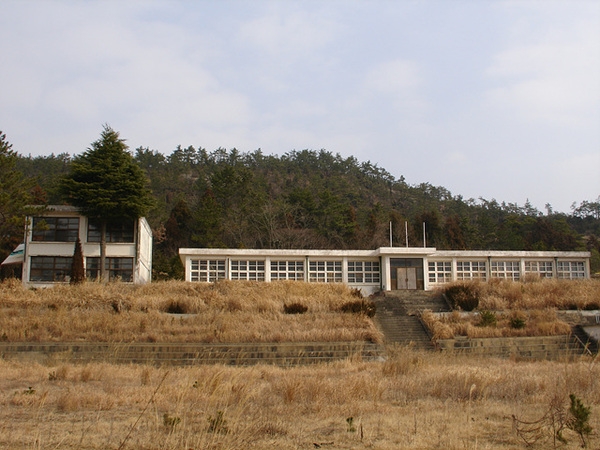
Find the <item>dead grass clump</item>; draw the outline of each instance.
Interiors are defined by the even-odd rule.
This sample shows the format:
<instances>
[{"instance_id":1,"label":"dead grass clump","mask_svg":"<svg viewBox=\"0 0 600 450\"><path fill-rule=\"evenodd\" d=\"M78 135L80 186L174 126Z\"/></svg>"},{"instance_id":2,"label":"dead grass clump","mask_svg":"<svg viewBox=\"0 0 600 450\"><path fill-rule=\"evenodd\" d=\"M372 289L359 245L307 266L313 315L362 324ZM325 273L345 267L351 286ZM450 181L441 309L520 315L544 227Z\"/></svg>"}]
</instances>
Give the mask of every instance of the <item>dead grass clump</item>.
<instances>
[{"instance_id":1,"label":"dead grass clump","mask_svg":"<svg viewBox=\"0 0 600 450\"><path fill-rule=\"evenodd\" d=\"M308 311L308 307L301 303L292 303L288 305L284 304L283 308L285 314L303 314L307 312Z\"/></svg>"},{"instance_id":2,"label":"dead grass clump","mask_svg":"<svg viewBox=\"0 0 600 450\"><path fill-rule=\"evenodd\" d=\"M392 346L387 349L387 354L388 356L382 367L382 374L385 376L389 376L393 377L410 373L418 369L423 365L424 355L410 347Z\"/></svg>"},{"instance_id":3,"label":"dead grass clump","mask_svg":"<svg viewBox=\"0 0 600 450\"><path fill-rule=\"evenodd\" d=\"M364 314L370 317L374 317L376 313L376 305L373 301L366 299L356 300L344 303L339 310L345 313Z\"/></svg>"},{"instance_id":4,"label":"dead grass clump","mask_svg":"<svg viewBox=\"0 0 600 450\"><path fill-rule=\"evenodd\" d=\"M444 287L444 292L450 302L453 309L458 309L464 311L473 311L479 304L481 293L481 283L475 282L455 282L457 283L452 283Z\"/></svg>"}]
</instances>

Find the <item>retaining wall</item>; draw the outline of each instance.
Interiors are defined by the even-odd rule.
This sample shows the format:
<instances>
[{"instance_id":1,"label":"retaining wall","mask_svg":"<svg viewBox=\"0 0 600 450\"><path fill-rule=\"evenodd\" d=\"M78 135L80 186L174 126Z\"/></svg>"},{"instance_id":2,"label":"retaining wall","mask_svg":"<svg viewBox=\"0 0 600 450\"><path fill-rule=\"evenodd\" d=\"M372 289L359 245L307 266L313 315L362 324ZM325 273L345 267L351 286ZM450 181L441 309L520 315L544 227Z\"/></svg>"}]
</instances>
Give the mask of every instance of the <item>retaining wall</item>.
<instances>
[{"instance_id":1,"label":"retaining wall","mask_svg":"<svg viewBox=\"0 0 600 450\"><path fill-rule=\"evenodd\" d=\"M471 338L461 337L453 339L441 339L436 341L438 347L443 351L447 351L477 355L508 357L516 357L526 359L560 359L582 355L583 349L572 336L568 335L561 336L527 337L481 338Z\"/></svg>"},{"instance_id":2,"label":"retaining wall","mask_svg":"<svg viewBox=\"0 0 600 450\"><path fill-rule=\"evenodd\" d=\"M0 356L5 359L10 359L34 361L44 364L97 362L166 365L222 364L231 365L275 364L285 366L329 362L349 358L359 358L365 360L375 360L381 358L384 352L380 345L362 342L312 343L267 343L245 344L206 344L184 343L102 343L77 342L79 343L0 343Z\"/></svg>"}]
</instances>

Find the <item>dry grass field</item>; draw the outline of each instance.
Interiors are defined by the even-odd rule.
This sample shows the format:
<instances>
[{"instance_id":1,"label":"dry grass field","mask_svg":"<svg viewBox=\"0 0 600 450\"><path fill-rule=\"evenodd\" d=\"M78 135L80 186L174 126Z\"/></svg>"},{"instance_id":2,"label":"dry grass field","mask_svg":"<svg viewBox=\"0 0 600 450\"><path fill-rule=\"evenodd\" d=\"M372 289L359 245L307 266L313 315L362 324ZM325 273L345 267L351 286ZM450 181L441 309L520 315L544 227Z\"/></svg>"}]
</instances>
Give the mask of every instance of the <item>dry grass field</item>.
<instances>
[{"instance_id":1,"label":"dry grass field","mask_svg":"<svg viewBox=\"0 0 600 450\"><path fill-rule=\"evenodd\" d=\"M451 314L439 315L426 310L421 316L435 339L449 339L458 336L467 336L471 338L565 335L571 332L571 325L557 316L557 311L600 310L600 279L574 280L542 279L533 277L521 282L493 279L487 282L460 282L449 285L464 288L470 293L475 292L479 300L476 310L470 314L455 311Z\"/></svg>"},{"instance_id":2,"label":"dry grass field","mask_svg":"<svg viewBox=\"0 0 600 450\"><path fill-rule=\"evenodd\" d=\"M20 282L14 280L0 284L0 340L12 342L92 341L111 342L200 342L204 343L309 341L359 341L382 342L382 335L366 315L341 313L340 309L343 305L357 300L348 288L340 284L312 284L296 282L261 283L257 282L219 282L214 284L175 282L161 282L140 286L112 283L108 284L86 283L76 286L59 286L49 289L30 290L23 287ZM304 314L285 314L284 308L298 303L308 309Z\"/></svg>"},{"instance_id":3,"label":"dry grass field","mask_svg":"<svg viewBox=\"0 0 600 450\"><path fill-rule=\"evenodd\" d=\"M365 362L357 358L326 364L285 368L265 365L238 367L218 365L186 367L155 367L142 365L68 364L41 365L35 362L0 360L0 448L5 449L317 449L523 449L528 441L534 449L580 449L582 442L569 412L569 394L573 394L592 410L587 423L593 430L584 434L588 448L600 449L600 360L588 357L558 361L526 361L455 355L392 347L385 362ZM196 285L181 283L160 283L139 287L95 284L30 291L11 281L0 286L0 334L4 340L152 340L224 342L284 340L324 340L365 339L379 341L381 336L367 316L339 313L340 306L355 299L345 287L332 285L227 283ZM284 314L283 308L297 302L309 308L305 314ZM168 311L198 315L198 322L176 319Z\"/></svg>"},{"instance_id":4,"label":"dry grass field","mask_svg":"<svg viewBox=\"0 0 600 450\"><path fill-rule=\"evenodd\" d=\"M560 425L560 412L567 413L570 393L576 395L592 411L588 422L594 430L585 440L589 448L600 449L600 369L596 361L584 359L573 362L548 361L530 362L457 356L434 353L419 353L406 348L395 348L386 362L342 361L323 365L285 368L261 365L249 367L211 366L157 368L137 365L119 366L102 364L46 366L0 360L0 448L13 449L355 449L518 449L526 447L524 438L534 443L533 448L579 448L582 442L576 433L566 427L562 435L568 444L558 443L552 430ZM512 416L536 424L515 426ZM516 429L531 428L520 436Z\"/></svg>"}]
</instances>

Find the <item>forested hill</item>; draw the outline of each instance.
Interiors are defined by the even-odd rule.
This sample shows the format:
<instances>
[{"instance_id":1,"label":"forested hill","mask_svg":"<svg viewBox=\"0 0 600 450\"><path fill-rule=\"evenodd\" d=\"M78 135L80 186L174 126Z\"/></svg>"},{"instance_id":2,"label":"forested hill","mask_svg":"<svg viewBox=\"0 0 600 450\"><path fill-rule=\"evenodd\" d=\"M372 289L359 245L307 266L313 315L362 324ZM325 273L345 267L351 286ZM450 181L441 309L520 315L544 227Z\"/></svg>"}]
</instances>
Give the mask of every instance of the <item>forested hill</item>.
<instances>
[{"instance_id":1,"label":"forested hill","mask_svg":"<svg viewBox=\"0 0 600 450\"><path fill-rule=\"evenodd\" d=\"M201 149L179 147L169 156L141 147L134 152L135 159L147 173L156 204L148 218L155 234L155 270L173 276L180 272L176 249L184 247L370 249L390 245L390 221L393 229L393 246L405 246L405 224L408 224L408 241L410 246L423 246L423 222L426 230L426 245L443 249L550 250L589 250L593 252L593 269L600 270L600 197L593 201L583 201L568 214L552 213L550 206L544 214L527 203L523 206L483 199L465 199L442 188L427 183L408 185L402 176L398 180L384 169L370 162L362 162L353 157L345 158L327 151L292 151L281 156L265 155L259 150L249 153L220 149L211 152ZM41 157L19 157L17 167L26 177L36 179L39 186L36 196L51 204L62 204L57 188L59 177L68 172L72 157L61 154Z\"/></svg>"}]
</instances>

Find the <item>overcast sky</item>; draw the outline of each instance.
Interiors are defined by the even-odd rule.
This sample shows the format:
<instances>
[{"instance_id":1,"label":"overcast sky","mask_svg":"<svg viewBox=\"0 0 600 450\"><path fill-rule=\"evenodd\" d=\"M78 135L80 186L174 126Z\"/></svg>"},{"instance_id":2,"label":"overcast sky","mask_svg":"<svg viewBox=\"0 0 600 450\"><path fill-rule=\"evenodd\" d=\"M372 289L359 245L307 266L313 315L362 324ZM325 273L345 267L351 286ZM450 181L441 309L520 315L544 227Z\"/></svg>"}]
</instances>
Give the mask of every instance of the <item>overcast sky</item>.
<instances>
[{"instance_id":1,"label":"overcast sky","mask_svg":"<svg viewBox=\"0 0 600 450\"><path fill-rule=\"evenodd\" d=\"M494 1L425 0L213 1L64 1L2 0L0 7L0 128L21 155L80 154L98 137L105 122L118 131L132 149L143 146L168 155L179 145L213 150L220 147L282 155L292 150L321 149L375 163L412 185L426 182L449 189L454 195L523 204L528 199L541 211L548 202L556 211L569 212L571 203L597 199L600 194L600 0Z\"/></svg>"}]
</instances>

